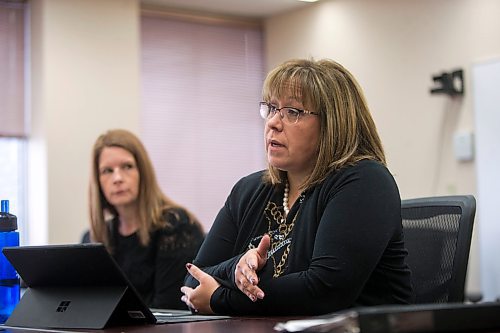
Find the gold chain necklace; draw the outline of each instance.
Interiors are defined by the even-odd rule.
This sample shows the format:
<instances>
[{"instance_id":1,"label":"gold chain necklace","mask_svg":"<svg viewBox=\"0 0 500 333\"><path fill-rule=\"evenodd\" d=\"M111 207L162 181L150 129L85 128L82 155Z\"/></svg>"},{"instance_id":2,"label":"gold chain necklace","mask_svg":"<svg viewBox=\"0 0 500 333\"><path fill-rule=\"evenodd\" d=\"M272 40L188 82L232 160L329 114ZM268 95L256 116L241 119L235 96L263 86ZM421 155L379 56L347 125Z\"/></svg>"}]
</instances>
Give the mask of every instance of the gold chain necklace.
<instances>
[{"instance_id":1,"label":"gold chain necklace","mask_svg":"<svg viewBox=\"0 0 500 333\"><path fill-rule=\"evenodd\" d=\"M283 214L281 217L277 216L277 219L279 235L278 237L280 241L276 242L273 242L273 236L271 239L271 244L270 248L272 253L276 252L280 248L284 245L282 244L287 241L287 237L293 229L296 220L300 211L301 205L293 218L292 222L288 226L286 223L286 219L290 210L289 211L288 202L289 186L288 181L285 186L283 201ZM276 260L273 255L272 257L274 269L273 278L279 277L283 274L285 265L290 252L291 240L289 240L283 253L278 263L276 263ZM299 197L299 203L302 204L305 196L302 192ZM268 231L271 232L271 220L268 220Z\"/></svg>"}]
</instances>

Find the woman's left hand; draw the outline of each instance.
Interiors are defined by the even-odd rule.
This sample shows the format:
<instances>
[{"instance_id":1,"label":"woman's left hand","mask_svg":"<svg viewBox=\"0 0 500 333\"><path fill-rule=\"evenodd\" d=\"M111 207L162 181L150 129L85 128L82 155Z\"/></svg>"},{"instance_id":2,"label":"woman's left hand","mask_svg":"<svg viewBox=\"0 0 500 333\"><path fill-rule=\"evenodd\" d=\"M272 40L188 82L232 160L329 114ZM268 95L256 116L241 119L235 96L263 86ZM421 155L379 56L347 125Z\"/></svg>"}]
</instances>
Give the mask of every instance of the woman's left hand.
<instances>
[{"instance_id":1,"label":"woman's left hand","mask_svg":"<svg viewBox=\"0 0 500 333\"><path fill-rule=\"evenodd\" d=\"M220 285L212 276L204 272L193 264L188 263L186 267L188 271L200 284L194 289L186 286L181 287L181 291L184 295L180 299L196 312L202 314L214 314L210 306L210 300L213 293Z\"/></svg>"}]
</instances>

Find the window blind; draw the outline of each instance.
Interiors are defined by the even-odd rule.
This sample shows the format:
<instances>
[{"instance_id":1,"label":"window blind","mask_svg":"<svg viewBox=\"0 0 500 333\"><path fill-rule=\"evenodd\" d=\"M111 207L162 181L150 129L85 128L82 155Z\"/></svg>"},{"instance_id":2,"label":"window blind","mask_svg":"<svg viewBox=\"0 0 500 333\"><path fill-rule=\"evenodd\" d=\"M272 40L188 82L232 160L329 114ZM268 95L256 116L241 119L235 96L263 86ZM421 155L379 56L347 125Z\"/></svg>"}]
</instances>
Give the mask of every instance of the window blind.
<instances>
[{"instance_id":1,"label":"window blind","mask_svg":"<svg viewBox=\"0 0 500 333\"><path fill-rule=\"evenodd\" d=\"M0 136L15 137L22 137L26 135L25 131L24 104L24 4L20 3L9 3L0 1L0 108Z\"/></svg>"},{"instance_id":2,"label":"window blind","mask_svg":"<svg viewBox=\"0 0 500 333\"><path fill-rule=\"evenodd\" d=\"M260 118L258 110L264 73L262 31L257 27L186 21L177 19L144 15L141 19L142 85L141 136L153 161L161 187L169 197L191 210L208 229L236 181L243 176L265 168L264 137L264 121Z\"/></svg>"},{"instance_id":3,"label":"window blind","mask_svg":"<svg viewBox=\"0 0 500 333\"><path fill-rule=\"evenodd\" d=\"M18 228L22 244L28 243L27 200L26 177L27 155L25 123L24 89L25 63L25 52L24 48L25 40L25 17L25 4L21 2L7 2L0 0L0 153L0 198L10 200L10 212L17 216Z\"/></svg>"}]
</instances>

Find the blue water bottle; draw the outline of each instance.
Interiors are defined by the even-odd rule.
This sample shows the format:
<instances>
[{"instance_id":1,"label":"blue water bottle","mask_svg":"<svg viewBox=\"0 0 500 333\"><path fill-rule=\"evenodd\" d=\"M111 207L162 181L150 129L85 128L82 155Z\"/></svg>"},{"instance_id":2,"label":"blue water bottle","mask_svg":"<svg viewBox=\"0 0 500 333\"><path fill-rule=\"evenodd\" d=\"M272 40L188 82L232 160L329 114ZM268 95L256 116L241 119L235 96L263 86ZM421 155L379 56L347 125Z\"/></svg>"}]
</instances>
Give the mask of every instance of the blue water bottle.
<instances>
[{"instance_id":1,"label":"blue water bottle","mask_svg":"<svg viewBox=\"0 0 500 333\"><path fill-rule=\"evenodd\" d=\"M0 221L0 324L4 323L10 315L19 301L20 295L20 283L19 278L15 270L10 263L5 257L1 251L5 246L19 246L19 234L17 230L17 217L9 213L9 200L1 200Z\"/></svg>"}]
</instances>

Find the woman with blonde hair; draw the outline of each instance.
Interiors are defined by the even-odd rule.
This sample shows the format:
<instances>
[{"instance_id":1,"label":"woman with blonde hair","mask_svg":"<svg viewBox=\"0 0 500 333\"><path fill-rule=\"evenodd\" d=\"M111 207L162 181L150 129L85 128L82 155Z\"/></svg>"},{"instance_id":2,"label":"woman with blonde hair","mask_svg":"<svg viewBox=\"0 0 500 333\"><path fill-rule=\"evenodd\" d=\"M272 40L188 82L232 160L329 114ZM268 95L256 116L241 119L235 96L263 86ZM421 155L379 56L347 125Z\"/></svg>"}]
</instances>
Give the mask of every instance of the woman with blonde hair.
<instances>
[{"instance_id":1,"label":"woman with blonde hair","mask_svg":"<svg viewBox=\"0 0 500 333\"><path fill-rule=\"evenodd\" d=\"M180 300L180 290L185 274L185 264L193 259L203 239L204 234L201 226L192 213L163 194L157 182L153 166L141 141L133 134L127 130L117 129L108 131L97 138L93 148L90 187L90 231L91 241L103 243L130 280L148 306L157 308L186 309L185 305Z\"/></svg>"},{"instance_id":2,"label":"woman with blonde hair","mask_svg":"<svg viewBox=\"0 0 500 333\"><path fill-rule=\"evenodd\" d=\"M413 295L403 234L399 190L387 167L382 144L361 89L351 73L338 63L327 59L318 61L298 59L285 62L270 72L264 83L260 114L265 121L264 135L268 169L242 178L234 187L217 217L193 264L186 265L190 275L182 289L184 302L196 312L238 315L319 315L351 307L385 304L404 304L412 302Z\"/></svg>"}]
</instances>

